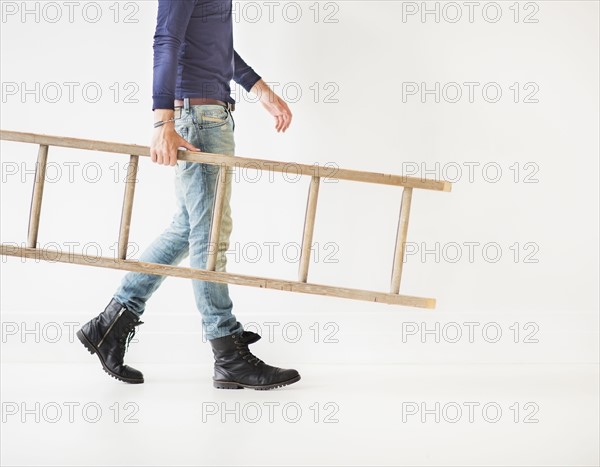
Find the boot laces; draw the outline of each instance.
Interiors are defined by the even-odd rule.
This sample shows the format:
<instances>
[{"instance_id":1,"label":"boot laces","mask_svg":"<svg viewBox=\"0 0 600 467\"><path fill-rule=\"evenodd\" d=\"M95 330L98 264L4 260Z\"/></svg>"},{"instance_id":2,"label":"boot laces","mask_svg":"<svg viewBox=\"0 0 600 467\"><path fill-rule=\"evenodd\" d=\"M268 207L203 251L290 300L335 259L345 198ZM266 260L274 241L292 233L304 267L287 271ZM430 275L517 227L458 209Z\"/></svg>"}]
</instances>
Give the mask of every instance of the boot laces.
<instances>
[{"instance_id":1,"label":"boot laces","mask_svg":"<svg viewBox=\"0 0 600 467\"><path fill-rule=\"evenodd\" d=\"M242 359L246 361L251 364L254 362L254 365L257 366L261 363L265 363L260 359L252 354L248 348L248 344L242 343L244 342L234 341L235 346L236 345L239 352L242 357Z\"/></svg>"},{"instance_id":2,"label":"boot laces","mask_svg":"<svg viewBox=\"0 0 600 467\"><path fill-rule=\"evenodd\" d=\"M122 350L124 354L128 349L130 343L136 333L136 327L144 323L140 321L136 323L130 323L129 325L125 330L123 336L119 339L119 343Z\"/></svg>"}]
</instances>

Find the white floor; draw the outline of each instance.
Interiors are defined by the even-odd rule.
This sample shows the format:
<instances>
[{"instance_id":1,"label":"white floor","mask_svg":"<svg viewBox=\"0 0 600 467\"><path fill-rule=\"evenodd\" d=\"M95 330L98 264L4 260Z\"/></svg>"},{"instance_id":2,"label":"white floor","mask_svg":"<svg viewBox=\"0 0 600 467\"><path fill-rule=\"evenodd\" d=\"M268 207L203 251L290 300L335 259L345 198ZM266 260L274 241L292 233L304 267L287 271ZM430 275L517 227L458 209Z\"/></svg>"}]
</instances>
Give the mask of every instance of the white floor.
<instances>
[{"instance_id":1,"label":"white floor","mask_svg":"<svg viewBox=\"0 0 600 467\"><path fill-rule=\"evenodd\" d=\"M598 365L501 365L425 365L337 366L296 365L303 379L295 385L270 391L212 389L210 365L139 365L147 380L144 385L129 385L115 381L102 372L97 361L91 358L88 364L2 363L2 402L1 465L387 465L598 465Z\"/></svg>"}]
</instances>

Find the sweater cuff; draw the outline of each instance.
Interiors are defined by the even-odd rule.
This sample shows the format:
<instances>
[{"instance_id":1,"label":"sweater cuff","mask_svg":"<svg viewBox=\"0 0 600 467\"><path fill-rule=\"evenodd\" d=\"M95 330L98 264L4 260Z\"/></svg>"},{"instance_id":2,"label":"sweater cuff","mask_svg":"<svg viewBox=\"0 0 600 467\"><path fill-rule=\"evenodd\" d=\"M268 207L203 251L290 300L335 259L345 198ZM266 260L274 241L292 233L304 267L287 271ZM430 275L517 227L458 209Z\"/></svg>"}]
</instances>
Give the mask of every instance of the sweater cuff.
<instances>
[{"instance_id":1,"label":"sweater cuff","mask_svg":"<svg viewBox=\"0 0 600 467\"><path fill-rule=\"evenodd\" d=\"M159 109L173 109L174 111L174 97L162 96L153 96L153 105L152 110Z\"/></svg>"},{"instance_id":2,"label":"sweater cuff","mask_svg":"<svg viewBox=\"0 0 600 467\"><path fill-rule=\"evenodd\" d=\"M247 92L251 92L252 87L262 78L257 73L252 70L251 70L244 74L243 81L237 84L240 84Z\"/></svg>"}]
</instances>

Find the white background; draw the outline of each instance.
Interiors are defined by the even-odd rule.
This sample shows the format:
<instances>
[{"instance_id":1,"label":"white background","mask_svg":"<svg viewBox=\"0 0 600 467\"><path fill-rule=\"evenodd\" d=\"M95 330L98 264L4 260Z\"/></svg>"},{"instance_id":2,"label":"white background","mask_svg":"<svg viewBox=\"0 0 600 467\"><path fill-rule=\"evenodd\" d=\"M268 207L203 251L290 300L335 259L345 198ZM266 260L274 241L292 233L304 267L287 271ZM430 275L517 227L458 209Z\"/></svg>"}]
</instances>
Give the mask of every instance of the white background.
<instances>
[{"instance_id":1,"label":"white background","mask_svg":"<svg viewBox=\"0 0 600 467\"><path fill-rule=\"evenodd\" d=\"M231 286L235 314L242 323L254 323L264 336L255 352L270 363L297 367L304 376L290 397L302 398L302 384L315 400L342 400L339 424L326 433L311 425L302 435L323 449L297 458L260 456L236 459L241 463L522 464L598 464L598 2L480 2L470 22L468 5L456 3L463 17L453 23L457 8L442 2L426 2L427 9L440 9L439 23L432 14L421 17L422 2L336 2L277 2L271 22L265 2L236 4L235 45L241 56L290 101L295 120L286 135L276 133L270 116L238 87L236 118L237 155L398 174L411 173L455 181L451 194L414 190L408 240L417 251L407 257L401 290L403 294L437 298L437 310L431 311ZM148 145L151 136L152 40L155 25L156 1L78 3L71 23L67 5L26 2L41 13L21 17L22 2L2 2L1 45L2 129ZM102 310L116 288L122 272L3 258L1 285L3 372L19 376L25 367L44 373L59 395L61 385L71 386L73 374L50 371L53 366L90 368L90 389L113 385L69 336L67 322L83 323ZM541 420L535 431L518 432L524 425L507 425L504 435L523 442L520 450L492 454L496 437L476 423L479 449L465 451L462 438L444 447L444 437L457 433L457 425L422 424L402 457L392 445L351 446L318 444L357 432L383 440L398 423L382 409L371 426L354 421L353 384L372 400L401 400L405 377L380 390L366 384L396 374L419 378L419 371L433 372L436 389L430 400L468 400L470 385L453 390L450 375L505 375L506 391L527 387L520 401L538 401ZM341 181L321 185L315 233L319 257L311 266L308 281L386 291L389 281L401 189ZM115 255L127 157L51 148L39 236L40 245L94 253L98 244L105 256ZM242 173L233 193L234 230L228 271L294 280L298 266L292 259L300 240L309 179L285 180L280 174L252 183L256 173ZM188 280L169 278L148 304L139 340L127 358L166 383L171 361L183 365L206 365L193 374L201 388L210 387L210 350L201 340L199 317ZM36 146L2 142L1 242L25 243ZM173 211L173 168L154 165L146 157L141 161L130 239L143 249L170 221ZM3 463L101 462L56 454L41 460L5 446L26 443L31 424L3 423ZM22 401L20 383L3 378L3 401ZM200 459L190 456L170 458L185 464L232 462L229 458ZM53 344L43 330L55 322L64 336ZM433 456L417 449L427 437L440 447ZM182 378L162 387L161 397L172 398ZM86 84L103 92L98 102L81 91ZM146 406L146 429L162 417ZM264 432L257 440L266 448L276 434ZM471 103L465 83L477 83ZM453 104L454 82L464 94ZM239 437L257 427L241 423ZM215 401L238 398L210 392ZM448 93L425 94L437 84ZM266 244L277 241L272 262ZM78 83L72 100L66 83ZM47 400L33 390L28 401ZM412 82L419 88L415 95L405 93ZM550 387L564 388L551 396L543 392ZM155 400L129 392L128 399ZM168 463L168 457L137 461ZM464 323L476 323L473 337ZM120 462L110 456L101 458L103 463ZM493 398L482 388L481 401ZM456 328L464 334L453 344ZM496 87L503 95L493 104ZM476 243L471 261L468 245ZM146 372L148 392L153 375ZM342 392L331 391L344 380ZM472 384L488 387L476 377Z\"/></svg>"}]
</instances>

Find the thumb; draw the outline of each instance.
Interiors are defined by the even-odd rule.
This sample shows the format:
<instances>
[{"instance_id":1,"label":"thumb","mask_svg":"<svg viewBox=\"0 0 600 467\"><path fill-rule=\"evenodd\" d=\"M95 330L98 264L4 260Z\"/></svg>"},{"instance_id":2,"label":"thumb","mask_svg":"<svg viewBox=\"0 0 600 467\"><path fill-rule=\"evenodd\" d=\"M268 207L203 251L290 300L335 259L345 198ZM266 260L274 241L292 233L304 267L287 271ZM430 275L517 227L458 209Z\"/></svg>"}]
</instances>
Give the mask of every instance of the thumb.
<instances>
[{"instance_id":1,"label":"thumb","mask_svg":"<svg viewBox=\"0 0 600 467\"><path fill-rule=\"evenodd\" d=\"M185 148L191 151L201 152L202 151L198 148L197 148L190 143L185 140L186 139L181 138L181 142L180 146Z\"/></svg>"}]
</instances>

